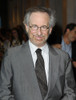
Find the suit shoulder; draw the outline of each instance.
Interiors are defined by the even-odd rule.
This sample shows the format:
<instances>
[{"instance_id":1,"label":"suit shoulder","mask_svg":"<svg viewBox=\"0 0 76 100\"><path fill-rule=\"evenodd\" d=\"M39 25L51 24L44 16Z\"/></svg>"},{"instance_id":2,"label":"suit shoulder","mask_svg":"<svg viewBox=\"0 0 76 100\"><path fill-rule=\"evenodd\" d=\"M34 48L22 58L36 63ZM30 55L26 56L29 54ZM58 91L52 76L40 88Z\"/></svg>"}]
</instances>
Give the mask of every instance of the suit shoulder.
<instances>
[{"instance_id":1,"label":"suit shoulder","mask_svg":"<svg viewBox=\"0 0 76 100\"><path fill-rule=\"evenodd\" d=\"M22 53L22 52L26 50L27 47L28 49L28 42L27 42L23 44L18 46L9 48L5 53L5 57L7 55L11 56L14 55L16 56L17 54L17 56Z\"/></svg>"},{"instance_id":2,"label":"suit shoulder","mask_svg":"<svg viewBox=\"0 0 76 100\"><path fill-rule=\"evenodd\" d=\"M21 49L22 45L14 47L12 47L7 50L4 55L4 56L9 55L15 55L19 53Z\"/></svg>"},{"instance_id":3,"label":"suit shoulder","mask_svg":"<svg viewBox=\"0 0 76 100\"><path fill-rule=\"evenodd\" d=\"M59 55L65 58L65 57L70 58L68 53L67 53L64 51L60 49L56 48L53 47L53 48L57 53Z\"/></svg>"},{"instance_id":4,"label":"suit shoulder","mask_svg":"<svg viewBox=\"0 0 76 100\"><path fill-rule=\"evenodd\" d=\"M14 47L12 47L8 49L8 53L9 52L13 53L11 52L17 52L21 49L22 45Z\"/></svg>"}]
</instances>

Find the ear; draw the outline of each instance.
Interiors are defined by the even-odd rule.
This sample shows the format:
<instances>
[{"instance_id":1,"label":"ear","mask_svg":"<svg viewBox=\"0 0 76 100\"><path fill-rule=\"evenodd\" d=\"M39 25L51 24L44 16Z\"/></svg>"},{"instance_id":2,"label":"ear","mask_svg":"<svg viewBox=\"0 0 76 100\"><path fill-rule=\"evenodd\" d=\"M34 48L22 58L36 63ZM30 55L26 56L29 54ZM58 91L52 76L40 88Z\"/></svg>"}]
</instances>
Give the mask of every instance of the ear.
<instances>
[{"instance_id":1,"label":"ear","mask_svg":"<svg viewBox=\"0 0 76 100\"><path fill-rule=\"evenodd\" d=\"M51 34L52 30L52 26L49 30L49 34Z\"/></svg>"},{"instance_id":2,"label":"ear","mask_svg":"<svg viewBox=\"0 0 76 100\"><path fill-rule=\"evenodd\" d=\"M67 32L70 32L70 29L67 29Z\"/></svg>"},{"instance_id":3,"label":"ear","mask_svg":"<svg viewBox=\"0 0 76 100\"><path fill-rule=\"evenodd\" d=\"M27 33L28 33L28 29L29 29L28 25L25 24L25 28Z\"/></svg>"}]
</instances>

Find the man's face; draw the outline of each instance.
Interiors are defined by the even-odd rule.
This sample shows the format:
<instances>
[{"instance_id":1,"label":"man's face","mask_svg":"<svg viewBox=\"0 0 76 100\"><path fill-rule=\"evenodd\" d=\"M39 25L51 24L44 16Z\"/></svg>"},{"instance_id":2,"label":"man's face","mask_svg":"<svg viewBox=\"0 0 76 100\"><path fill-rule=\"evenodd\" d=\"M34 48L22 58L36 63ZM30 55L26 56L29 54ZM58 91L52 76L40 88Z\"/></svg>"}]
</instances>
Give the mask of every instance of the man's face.
<instances>
[{"instance_id":1,"label":"man's face","mask_svg":"<svg viewBox=\"0 0 76 100\"><path fill-rule=\"evenodd\" d=\"M69 29L69 40L72 42L76 40L76 26L74 29L70 31Z\"/></svg>"},{"instance_id":2,"label":"man's face","mask_svg":"<svg viewBox=\"0 0 76 100\"><path fill-rule=\"evenodd\" d=\"M26 30L28 33L29 38L31 42L35 45L39 47L43 46L46 42L46 41L48 38L48 37L52 30L52 28L49 28L49 15L46 13L38 12L34 12L36 13L32 13L30 17L29 26L25 25L26 26Z\"/></svg>"}]
</instances>

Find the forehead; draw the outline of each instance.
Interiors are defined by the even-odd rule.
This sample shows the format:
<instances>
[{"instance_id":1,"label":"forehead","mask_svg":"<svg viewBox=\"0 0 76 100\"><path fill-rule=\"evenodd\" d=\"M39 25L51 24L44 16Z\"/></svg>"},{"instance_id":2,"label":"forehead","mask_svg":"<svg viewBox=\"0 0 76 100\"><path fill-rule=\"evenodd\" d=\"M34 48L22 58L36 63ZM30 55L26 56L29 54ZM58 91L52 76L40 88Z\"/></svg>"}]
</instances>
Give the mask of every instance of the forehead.
<instances>
[{"instance_id":1,"label":"forehead","mask_svg":"<svg viewBox=\"0 0 76 100\"><path fill-rule=\"evenodd\" d=\"M49 16L46 12L33 12L30 17L30 22L38 22L36 23L40 22L38 23L43 22L49 22L50 17Z\"/></svg>"}]
</instances>

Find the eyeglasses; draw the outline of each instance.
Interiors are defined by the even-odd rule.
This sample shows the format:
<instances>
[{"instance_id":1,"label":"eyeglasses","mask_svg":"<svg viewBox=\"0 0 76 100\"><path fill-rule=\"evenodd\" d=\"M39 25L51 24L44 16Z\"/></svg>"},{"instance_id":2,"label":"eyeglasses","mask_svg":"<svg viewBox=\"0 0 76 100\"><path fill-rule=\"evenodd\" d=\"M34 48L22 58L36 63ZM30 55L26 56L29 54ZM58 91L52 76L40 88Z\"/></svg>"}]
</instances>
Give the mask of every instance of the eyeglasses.
<instances>
[{"instance_id":1,"label":"eyeglasses","mask_svg":"<svg viewBox=\"0 0 76 100\"><path fill-rule=\"evenodd\" d=\"M39 27L36 25L31 25L33 26L28 26L34 31L36 31L40 28L41 31L48 31L46 30L50 28L48 27L45 25L44 25L40 27Z\"/></svg>"}]
</instances>

